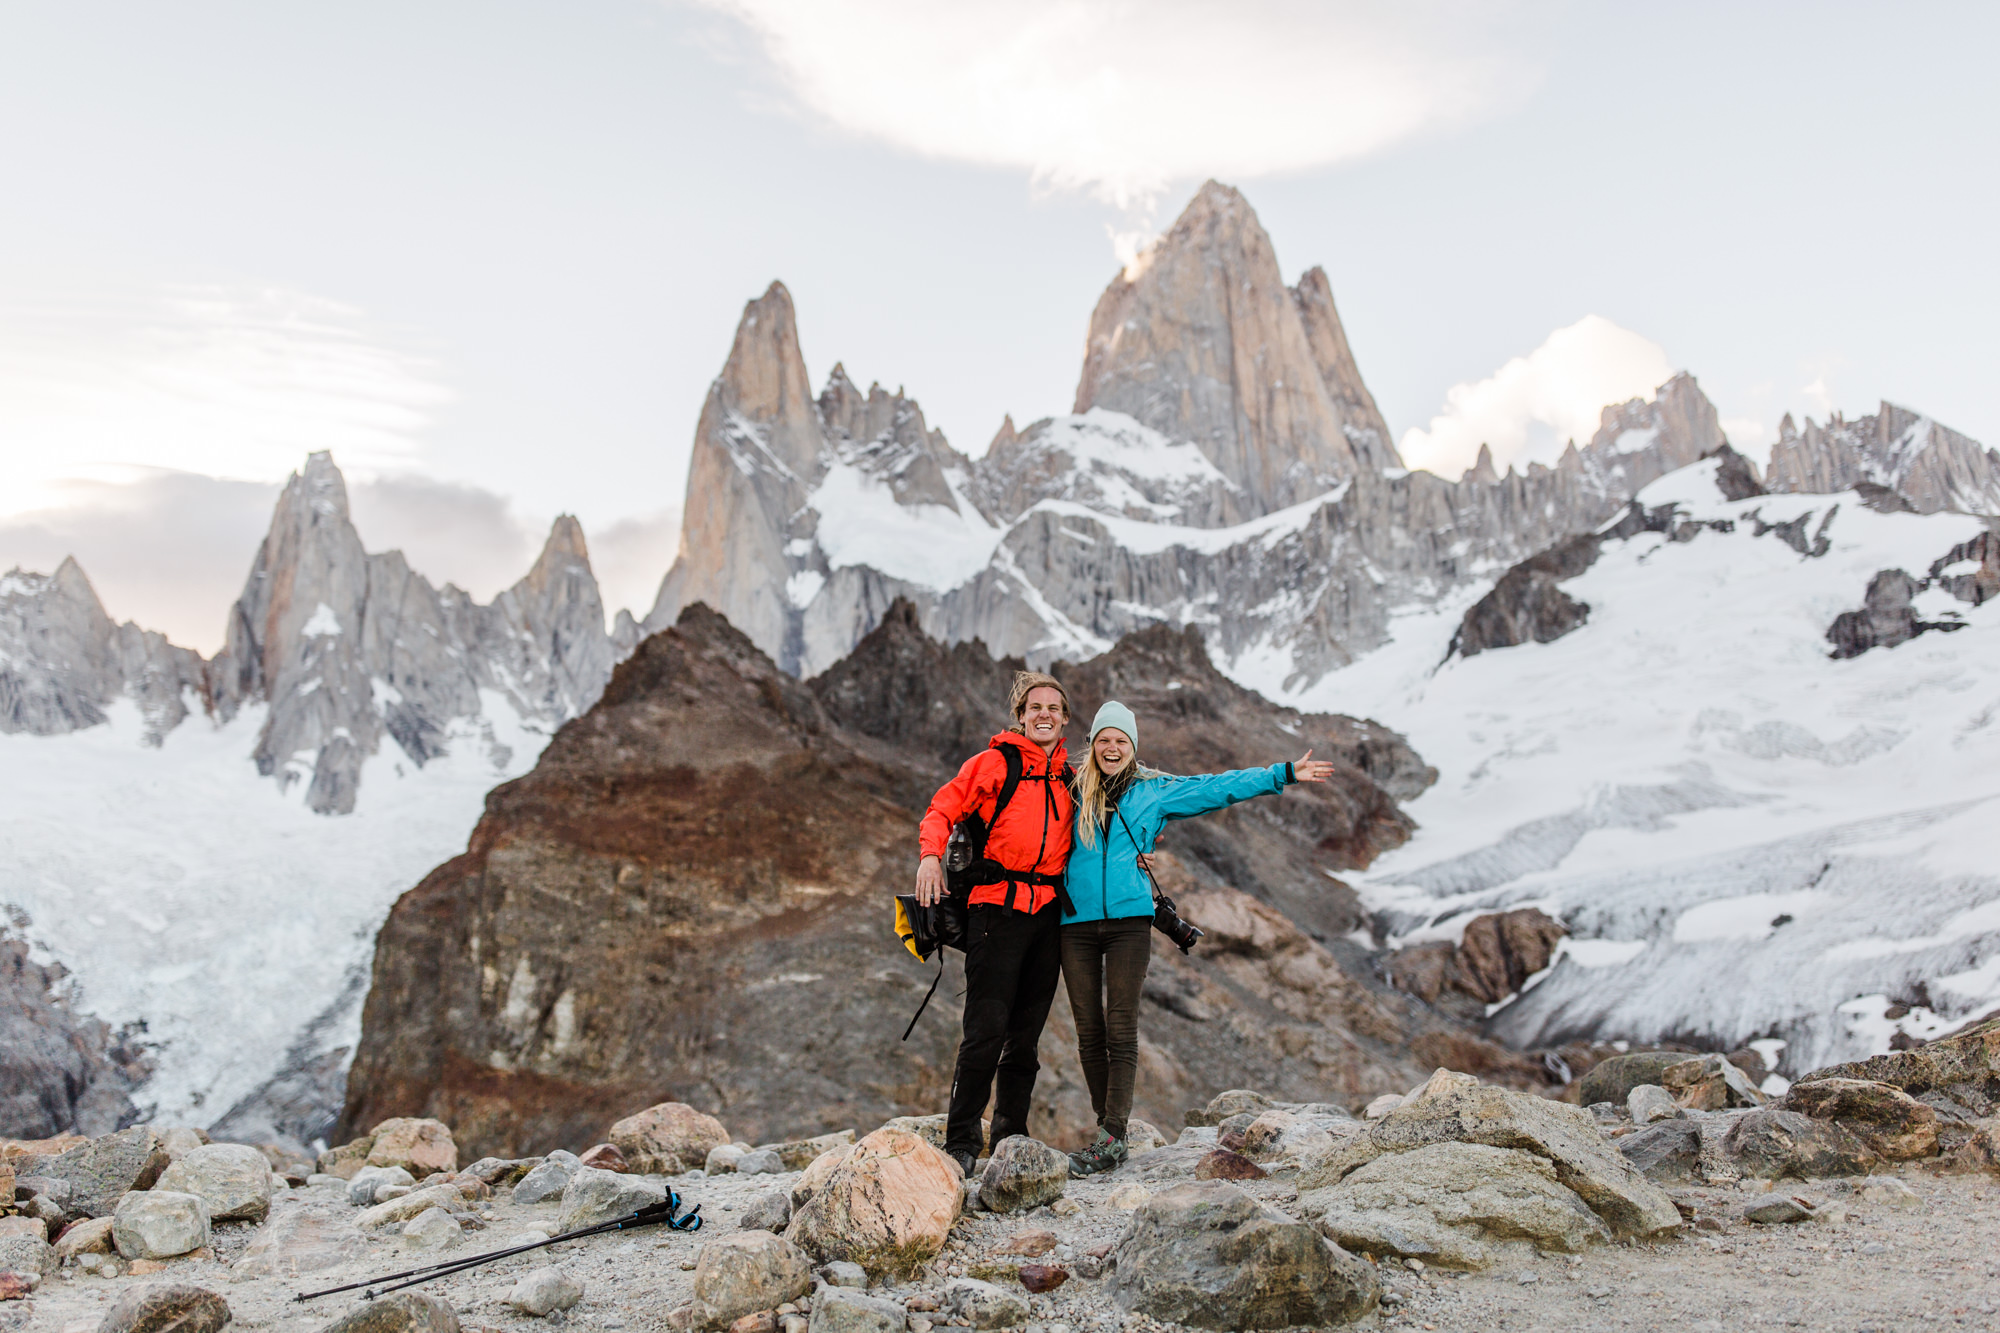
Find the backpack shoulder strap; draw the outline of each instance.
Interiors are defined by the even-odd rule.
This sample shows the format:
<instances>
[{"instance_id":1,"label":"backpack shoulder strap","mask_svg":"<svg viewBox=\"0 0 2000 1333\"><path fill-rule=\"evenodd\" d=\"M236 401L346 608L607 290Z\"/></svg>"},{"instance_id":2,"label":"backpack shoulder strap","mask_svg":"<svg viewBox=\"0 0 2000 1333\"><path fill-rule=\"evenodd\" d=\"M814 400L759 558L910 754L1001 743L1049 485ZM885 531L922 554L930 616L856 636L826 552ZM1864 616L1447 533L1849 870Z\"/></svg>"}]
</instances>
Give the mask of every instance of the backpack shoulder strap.
<instances>
[{"instance_id":1,"label":"backpack shoulder strap","mask_svg":"<svg viewBox=\"0 0 2000 1333\"><path fill-rule=\"evenodd\" d=\"M997 823L1001 814L1016 793L1023 776L1023 761L1019 750L1012 745L1003 745L1001 748L1006 771L1005 779L995 801L992 814L987 821L989 830Z\"/></svg>"}]
</instances>

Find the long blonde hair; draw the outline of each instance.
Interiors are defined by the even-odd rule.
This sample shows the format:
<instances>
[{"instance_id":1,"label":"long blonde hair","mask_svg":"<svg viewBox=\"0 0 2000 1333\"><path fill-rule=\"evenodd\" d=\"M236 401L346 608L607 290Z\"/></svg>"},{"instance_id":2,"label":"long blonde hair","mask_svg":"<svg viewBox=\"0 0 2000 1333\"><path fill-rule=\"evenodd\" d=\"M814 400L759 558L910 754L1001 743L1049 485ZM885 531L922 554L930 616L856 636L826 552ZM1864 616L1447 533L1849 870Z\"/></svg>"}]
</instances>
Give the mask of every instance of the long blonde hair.
<instances>
[{"instance_id":1,"label":"long blonde hair","mask_svg":"<svg viewBox=\"0 0 2000 1333\"><path fill-rule=\"evenodd\" d=\"M1160 776L1160 772L1139 764L1135 743L1117 774L1104 775L1098 765L1093 736L1088 757L1076 770L1074 785L1078 837L1084 847L1095 848L1098 830L1107 828L1110 815L1112 790L1114 786L1121 793L1135 783Z\"/></svg>"}]
</instances>

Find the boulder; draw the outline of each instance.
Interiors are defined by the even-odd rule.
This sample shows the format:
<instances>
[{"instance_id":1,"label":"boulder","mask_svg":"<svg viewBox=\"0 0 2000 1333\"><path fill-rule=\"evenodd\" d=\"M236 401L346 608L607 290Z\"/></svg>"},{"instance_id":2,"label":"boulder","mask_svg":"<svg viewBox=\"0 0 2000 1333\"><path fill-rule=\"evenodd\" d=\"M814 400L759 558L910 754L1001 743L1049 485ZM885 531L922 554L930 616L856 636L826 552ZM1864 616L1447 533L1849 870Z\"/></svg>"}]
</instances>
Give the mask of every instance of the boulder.
<instances>
[{"instance_id":1,"label":"boulder","mask_svg":"<svg viewBox=\"0 0 2000 1333\"><path fill-rule=\"evenodd\" d=\"M1660 1234L1678 1229L1682 1220L1670 1197L1605 1141L1588 1112L1579 1107L1483 1084L1462 1085L1463 1074L1433 1080L1401 1106L1307 1165L1298 1182L1301 1192L1329 1187L1376 1157L1451 1141L1523 1150L1550 1161L1559 1182L1582 1198L1619 1238Z\"/></svg>"},{"instance_id":2,"label":"boulder","mask_svg":"<svg viewBox=\"0 0 2000 1333\"><path fill-rule=\"evenodd\" d=\"M623 1155L631 1171L644 1174L678 1174L702 1167L710 1150L731 1141L729 1135L718 1120L682 1103L667 1101L615 1122L606 1137Z\"/></svg>"},{"instance_id":3,"label":"boulder","mask_svg":"<svg viewBox=\"0 0 2000 1333\"><path fill-rule=\"evenodd\" d=\"M561 1214L557 1224L560 1231L568 1231L624 1217L639 1209L664 1201L667 1192L664 1186L635 1176L579 1166L561 1196Z\"/></svg>"},{"instance_id":4,"label":"boulder","mask_svg":"<svg viewBox=\"0 0 2000 1333\"><path fill-rule=\"evenodd\" d=\"M614 1144L600 1143L585 1151L579 1159L584 1166L621 1173L627 1172L630 1168L622 1153Z\"/></svg>"},{"instance_id":5,"label":"boulder","mask_svg":"<svg viewBox=\"0 0 2000 1333\"><path fill-rule=\"evenodd\" d=\"M1069 1270L1058 1264L1027 1263L1020 1266L1016 1273L1016 1278L1025 1290L1033 1294L1042 1294L1057 1289L1070 1278Z\"/></svg>"},{"instance_id":6,"label":"boulder","mask_svg":"<svg viewBox=\"0 0 2000 1333\"><path fill-rule=\"evenodd\" d=\"M1063 1195L1069 1178L1070 1161L1067 1155L1050 1146L1023 1135L1014 1135L1003 1140L994 1149L981 1178L980 1201L988 1211L1003 1213L1023 1211L1052 1202Z\"/></svg>"},{"instance_id":7,"label":"boulder","mask_svg":"<svg viewBox=\"0 0 2000 1333\"><path fill-rule=\"evenodd\" d=\"M150 1190L170 1163L157 1133L148 1127L137 1126L97 1138L53 1156L27 1157L17 1164L17 1174L61 1180L71 1187L66 1208L73 1214L90 1217L111 1216L123 1195L130 1191Z\"/></svg>"},{"instance_id":8,"label":"boulder","mask_svg":"<svg viewBox=\"0 0 2000 1333\"><path fill-rule=\"evenodd\" d=\"M458 1169L458 1153L449 1128L435 1119L398 1117L375 1125L371 1135L373 1142L366 1158L366 1165L403 1167L419 1181L436 1172L452 1173Z\"/></svg>"},{"instance_id":9,"label":"boulder","mask_svg":"<svg viewBox=\"0 0 2000 1333\"><path fill-rule=\"evenodd\" d=\"M1644 1084L1658 1085L1665 1069L1689 1059L1685 1052L1637 1052L1609 1057L1586 1071L1578 1083L1580 1104L1587 1106L1597 1102L1609 1102L1625 1105L1633 1088Z\"/></svg>"},{"instance_id":10,"label":"boulder","mask_svg":"<svg viewBox=\"0 0 2000 1333\"><path fill-rule=\"evenodd\" d=\"M830 1286L815 1295L807 1328L809 1333L905 1333L906 1319L904 1308L892 1301L870 1297L863 1292Z\"/></svg>"},{"instance_id":11,"label":"boulder","mask_svg":"<svg viewBox=\"0 0 2000 1333\"><path fill-rule=\"evenodd\" d=\"M112 1239L119 1254L128 1260L143 1259L153 1260L177 1257L208 1245L210 1236L210 1219L204 1199L192 1194L156 1190L129 1193L121 1199L113 1215Z\"/></svg>"},{"instance_id":12,"label":"boulder","mask_svg":"<svg viewBox=\"0 0 2000 1333\"><path fill-rule=\"evenodd\" d=\"M1446 1143L1376 1158L1335 1185L1300 1195L1300 1212L1346 1250L1461 1269L1480 1269L1532 1259L1534 1249L1571 1253L1612 1240L1608 1227L1579 1197L1560 1183L1550 1162L1529 1152L1467 1143Z\"/></svg>"},{"instance_id":13,"label":"boulder","mask_svg":"<svg viewBox=\"0 0 2000 1333\"><path fill-rule=\"evenodd\" d=\"M778 1189L756 1197L737 1214L738 1228L745 1230L764 1230L782 1234L790 1220L793 1210L790 1190Z\"/></svg>"},{"instance_id":14,"label":"boulder","mask_svg":"<svg viewBox=\"0 0 2000 1333\"><path fill-rule=\"evenodd\" d=\"M1293 1220L1226 1182L1214 1181L1178 1186L1156 1195L1140 1206L1117 1249L1113 1294L1120 1308L1174 1323L1228 1330L1330 1325L1355 1321L1375 1309L1381 1292L1371 1265L1336 1248L1307 1223Z\"/></svg>"},{"instance_id":15,"label":"boulder","mask_svg":"<svg viewBox=\"0 0 2000 1333\"><path fill-rule=\"evenodd\" d=\"M352 1311L322 1328L319 1333L460 1333L460 1325L452 1306L439 1298L407 1291L360 1303Z\"/></svg>"},{"instance_id":16,"label":"boulder","mask_svg":"<svg viewBox=\"0 0 2000 1333\"><path fill-rule=\"evenodd\" d=\"M457 1189L449 1185L440 1184L425 1187L384 1201L364 1210L355 1217L355 1224L364 1231L408 1221L432 1207L440 1207L449 1210L463 1208L465 1198ZM398 1187L383 1187L390 1190Z\"/></svg>"},{"instance_id":17,"label":"boulder","mask_svg":"<svg viewBox=\"0 0 2000 1333\"><path fill-rule=\"evenodd\" d=\"M1889 1083L1920 1099L1932 1092L1942 1093L1980 1119L2000 1112L2000 1018L1994 1018L1915 1049L1875 1056L1862 1061L1823 1068L1805 1076L1800 1082L1839 1078Z\"/></svg>"},{"instance_id":18,"label":"boulder","mask_svg":"<svg viewBox=\"0 0 2000 1333\"><path fill-rule=\"evenodd\" d=\"M745 1231L707 1242L701 1249L693 1280L693 1327L698 1330L723 1330L744 1314L773 1309L812 1291L812 1266L806 1254L788 1240L766 1231Z\"/></svg>"},{"instance_id":19,"label":"boulder","mask_svg":"<svg viewBox=\"0 0 2000 1333\"><path fill-rule=\"evenodd\" d=\"M951 1282L946 1289L945 1304L947 1311L976 1329L997 1329L1014 1327L1027 1323L1030 1310L1026 1301L1012 1292L988 1282L969 1278L960 1278Z\"/></svg>"},{"instance_id":20,"label":"boulder","mask_svg":"<svg viewBox=\"0 0 2000 1333\"><path fill-rule=\"evenodd\" d=\"M1767 1179L1868 1175L1879 1160L1863 1141L1838 1123L1813 1119L1796 1111L1766 1108L1744 1114L1729 1129L1719 1145L1729 1164L1745 1176Z\"/></svg>"},{"instance_id":21,"label":"boulder","mask_svg":"<svg viewBox=\"0 0 2000 1333\"><path fill-rule=\"evenodd\" d=\"M497 1188L516 1183L547 1159L539 1157L516 1159L504 1159L485 1156L459 1172L461 1176L470 1176L480 1180L490 1187Z\"/></svg>"},{"instance_id":22,"label":"boulder","mask_svg":"<svg viewBox=\"0 0 2000 1333\"><path fill-rule=\"evenodd\" d=\"M856 1133L852 1128L812 1138L761 1145L757 1151L770 1151L777 1154L785 1171L802 1170L825 1152L856 1142Z\"/></svg>"},{"instance_id":23,"label":"boulder","mask_svg":"<svg viewBox=\"0 0 2000 1333\"><path fill-rule=\"evenodd\" d=\"M1684 1115L1684 1109L1661 1085L1643 1084L1632 1089L1626 1100L1626 1110L1635 1125L1644 1126L1659 1121L1679 1118Z\"/></svg>"},{"instance_id":24,"label":"boulder","mask_svg":"<svg viewBox=\"0 0 2000 1333\"><path fill-rule=\"evenodd\" d=\"M1701 1136L1697 1125L1691 1121L1677 1118L1651 1125L1616 1141L1617 1150L1636 1169L1653 1181L1686 1181L1700 1178Z\"/></svg>"},{"instance_id":25,"label":"boulder","mask_svg":"<svg viewBox=\"0 0 2000 1333\"><path fill-rule=\"evenodd\" d=\"M1126 1140L1129 1156L1136 1156L1167 1144L1168 1140L1156 1126L1145 1120L1135 1117L1128 1119Z\"/></svg>"},{"instance_id":26,"label":"boulder","mask_svg":"<svg viewBox=\"0 0 2000 1333\"><path fill-rule=\"evenodd\" d=\"M1715 1111L1735 1107L1752 1107L1764 1105L1766 1099L1740 1068L1719 1054L1706 1054L1683 1060L1660 1071L1659 1084L1685 1110Z\"/></svg>"},{"instance_id":27,"label":"boulder","mask_svg":"<svg viewBox=\"0 0 2000 1333\"><path fill-rule=\"evenodd\" d=\"M584 1293L584 1285L559 1268L552 1265L534 1269L519 1279L505 1296L505 1304L521 1313L536 1317L543 1317L554 1311L570 1309L580 1301Z\"/></svg>"},{"instance_id":28,"label":"boulder","mask_svg":"<svg viewBox=\"0 0 2000 1333\"><path fill-rule=\"evenodd\" d=\"M127 1292L106 1312L94 1333L216 1333L231 1321L232 1313L225 1299L217 1293L202 1287L182 1284L155 1284Z\"/></svg>"},{"instance_id":29,"label":"boulder","mask_svg":"<svg viewBox=\"0 0 2000 1333\"><path fill-rule=\"evenodd\" d=\"M1794 1084L1778 1105L1818 1119L1836 1121L1859 1137L1877 1155L1892 1162L1937 1156L1939 1145L1938 1112L1890 1083L1842 1078L1825 1078Z\"/></svg>"},{"instance_id":30,"label":"boulder","mask_svg":"<svg viewBox=\"0 0 2000 1333\"><path fill-rule=\"evenodd\" d=\"M350 1179L368 1164L367 1160L373 1145L373 1135L361 1137L318 1154L316 1165L319 1173Z\"/></svg>"},{"instance_id":31,"label":"boulder","mask_svg":"<svg viewBox=\"0 0 2000 1333\"><path fill-rule=\"evenodd\" d=\"M794 1211L800 1207L815 1194L828 1177L852 1152L854 1148L843 1146L829 1151L813 1161L792 1185L791 1196ZM952 1169L957 1169L955 1162Z\"/></svg>"},{"instance_id":32,"label":"boulder","mask_svg":"<svg viewBox=\"0 0 2000 1333\"><path fill-rule=\"evenodd\" d=\"M562 1150L551 1153L538 1165L529 1171L515 1184L511 1198L517 1204L534 1204L560 1197L582 1164L575 1155Z\"/></svg>"},{"instance_id":33,"label":"boulder","mask_svg":"<svg viewBox=\"0 0 2000 1333\"><path fill-rule=\"evenodd\" d=\"M367 1255L367 1240L355 1223L353 1213L337 1203L285 1199L275 1204L269 1217L254 1234L229 1271L232 1282L274 1276L290 1279L339 1267Z\"/></svg>"},{"instance_id":34,"label":"boulder","mask_svg":"<svg viewBox=\"0 0 2000 1333\"><path fill-rule=\"evenodd\" d=\"M379 1191L388 1186L414 1187L416 1183L410 1172L401 1167L363 1167L348 1180L347 1195L350 1204L357 1207L368 1207L382 1200Z\"/></svg>"},{"instance_id":35,"label":"boulder","mask_svg":"<svg viewBox=\"0 0 2000 1333\"><path fill-rule=\"evenodd\" d=\"M54 1270L58 1264L57 1252L46 1242L47 1226L41 1219L24 1217L0 1217L0 1272L40 1275Z\"/></svg>"},{"instance_id":36,"label":"boulder","mask_svg":"<svg viewBox=\"0 0 2000 1333\"><path fill-rule=\"evenodd\" d=\"M236 1220L262 1220L268 1212L273 1191L268 1161L260 1150L243 1144L212 1144L195 1146L182 1152L160 1175L157 1189L197 1195L207 1204L211 1221Z\"/></svg>"},{"instance_id":37,"label":"boulder","mask_svg":"<svg viewBox=\"0 0 2000 1333\"><path fill-rule=\"evenodd\" d=\"M1204 1109L1208 1124L1217 1125L1231 1116L1247 1113L1254 1116L1272 1108L1274 1104L1271 1098L1257 1091L1246 1089L1231 1089L1218 1094L1208 1102Z\"/></svg>"},{"instance_id":38,"label":"boulder","mask_svg":"<svg viewBox=\"0 0 2000 1333\"><path fill-rule=\"evenodd\" d=\"M847 1261L835 1260L824 1265L817 1271L824 1282L833 1287L865 1290L868 1286L868 1274L860 1265Z\"/></svg>"},{"instance_id":39,"label":"boulder","mask_svg":"<svg viewBox=\"0 0 2000 1333\"><path fill-rule=\"evenodd\" d=\"M1804 1200L1793 1196L1773 1195L1763 1200L1751 1203L1742 1209L1741 1216L1749 1222L1767 1225L1792 1224L1809 1220L1815 1216L1815 1209Z\"/></svg>"},{"instance_id":40,"label":"boulder","mask_svg":"<svg viewBox=\"0 0 2000 1333\"><path fill-rule=\"evenodd\" d=\"M79 1221L64 1229L54 1246L56 1256L59 1261L67 1261L85 1253L106 1253L112 1250L112 1218L96 1218Z\"/></svg>"},{"instance_id":41,"label":"boulder","mask_svg":"<svg viewBox=\"0 0 2000 1333\"><path fill-rule=\"evenodd\" d=\"M963 1195L959 1167L912 1131L881 1129L867 1136L827 1167L812 1194L801 1204L794 1190L795 1211L784 1234L820 1263L841 1259L859 1263L873 1275L909 1275L937 1255L961 1210ZM832 1153L813 1163L806 1176L819 1172Z\"/></svg>"},{"instance_id":42,"label":"boulder","mask_svg":"<svg viewBox=\"0 0 2000 1333\"><path fill-rule=\"evenodd\" d=\"M405 1251L423 1253L440 1252L458 1247L463 1237L462 1228L449 1212L440 1207L432 1207L402 1225L398 1238L400 1246Z\"/></svg>"}]
</instances>

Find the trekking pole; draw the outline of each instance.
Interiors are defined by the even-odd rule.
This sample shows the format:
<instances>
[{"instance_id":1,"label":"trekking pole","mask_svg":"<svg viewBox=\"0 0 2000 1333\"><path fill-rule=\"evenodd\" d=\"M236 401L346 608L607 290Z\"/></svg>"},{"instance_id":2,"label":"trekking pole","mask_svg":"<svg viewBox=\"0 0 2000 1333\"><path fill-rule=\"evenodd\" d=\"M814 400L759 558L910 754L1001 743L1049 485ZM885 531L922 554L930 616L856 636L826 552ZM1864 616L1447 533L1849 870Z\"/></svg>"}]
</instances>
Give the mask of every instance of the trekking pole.
<instances>
[{"instance_id":1,"label":"trekking pole","mask_svg":"<svg viewBox=\"0 0 2000 1333\"><path fill-rule=\"evenodd\" d=\"M508 1257L571 1240L621 1230L664 1224L674 1231L693 1232L701 1227L700 1204L684 1216L678 1215L682 1199L669 1187L666 1199L638 1210L628 1216L511 1248L415 1268L370 1279L294 1296L294 1303L360 1288L372 1288L364 1293L363 1299L371 1300L380 1295L447 1276Z\"/></svg>"}]
</instances>

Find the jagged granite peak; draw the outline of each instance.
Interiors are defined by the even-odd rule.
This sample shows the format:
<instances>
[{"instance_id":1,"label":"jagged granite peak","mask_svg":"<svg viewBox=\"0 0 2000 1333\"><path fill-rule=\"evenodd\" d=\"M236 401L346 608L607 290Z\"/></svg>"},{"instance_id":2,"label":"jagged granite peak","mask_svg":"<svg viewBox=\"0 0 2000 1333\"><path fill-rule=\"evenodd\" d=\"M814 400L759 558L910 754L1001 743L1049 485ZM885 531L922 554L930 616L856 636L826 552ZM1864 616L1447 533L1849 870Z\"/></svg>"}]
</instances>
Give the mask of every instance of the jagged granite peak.
<instances>
[{"instance_id":1,"label":"jagged granite peak","mask_svg":"<svg viewBox=\"0 0 2000 1333\"><path fill-rule=\"evenodd\" d=\"M142 711L145 742L155 745L188 715L190 694L197 706L205 706L206 680L203 660L197 652L170 644L163 635L129 622L114 625L77 560L67 556L51 576L15 569L0 579L0 731L52 736L103 723L114 699L129 695Z\"/></svg>"},{"instance_id":2,"label":"jagged granite peak","mask_svg":"<svg viewBox=\"0 0 2000 1333\"><path fill-rule=\"evenodd\" d=\"M1379 468L1401 468L1402 460L1393 443L1389 428L1362 377L1335 306L1329 279L1320 266L1309 269L1292 290L1324 386L1342 412L1348 438L1364 461Z\"/></svg>"},{"instance_id":3,"label":"jagged granite peak","mask_svg":"<svg viewBox=\"0 0 2000 1333\"><path fill-rule=\"evenodd\" d=\"M860 468L887 483L898 504L938 504L958 512L958 502L947 477L948 470L964 475L970 463L950 446L942 431L930 429L917 402L899 390L892 395L874 382L864 396L849 379L842 364L836 363L816 404L827 441L841 461Z\"/></svg>"},{"instance_id":4,"label":"jagged granite peak","mask_svg":"<svg viewBox=\"0 0 2000 1333\"><path fill-rule=\"evenodd\" d=\"M1823 427L1808 417L1801 433L1788 412L1781 422L1768 465L1766 486L1773 492L1834 493L1869 483L1894 491L1918 514L1945 511L2000 516L2000 454L1914 411L1883 401L1877 413L1849 422L1836 412Z\"/></svg>"},{"instance_id":5,"label":"jagged granite peak","mask_svg":"<svg viewBox=\"0 0 2000 1333\"><path fill-rule=\"evenodd\" d=\"M580 523L570 515L557 517L538 560L524 578L498 596L486 610L487 627L478 659L493 672L491 684L507 692L522 712L534 717L561 720L580 715L598 698L615 664L613 644L604 629L604 609Z\"/></svg>"},{"instance_id":6,"label":"jagged granite peak","mask_svg":"<svg viewBox=\"0 0 2000 1333\"><path fill-rule=\"evenodd\" d=\"M1322 274L1295 292L1284 284L1274 249L1251 207L1237 191L1212 180L1203 186L1170 229L1106 288L1093 311L1074 411L1080 415L1097 406L1123 412L1173 441L1193 441L1242 492L1241 500L1224 502L1222 522L1238 522L1298 503L1395 457L1378 414L1361 409L1362 388Z\"/></svg>"}]
</instances>

